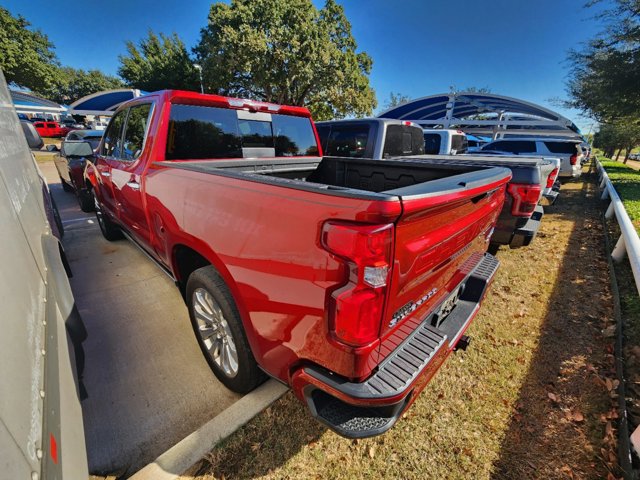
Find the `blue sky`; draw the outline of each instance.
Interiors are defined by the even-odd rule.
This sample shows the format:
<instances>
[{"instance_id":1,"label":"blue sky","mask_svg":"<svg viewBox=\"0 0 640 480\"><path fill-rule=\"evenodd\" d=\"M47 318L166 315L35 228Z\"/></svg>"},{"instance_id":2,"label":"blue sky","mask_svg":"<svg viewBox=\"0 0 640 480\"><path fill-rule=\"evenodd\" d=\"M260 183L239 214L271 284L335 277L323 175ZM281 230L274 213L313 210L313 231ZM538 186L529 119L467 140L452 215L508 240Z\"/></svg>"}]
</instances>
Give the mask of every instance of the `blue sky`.
<instances>
[{"instance_id":1,"label":"blue sky","mask_svg":"<svg viewBox=\"0 0 640 480\"><path fill-rule=\"evenodd\" d=\"M574 120L585 134L593 122L549 102L554 98L564 98L568 66L565 59L568 49L578 47L601 30L601 25L594 19L595 9L585 9L581 0L339 0L344 7L360 50L366 51L374 60L371 83L376 92L380 109L392 91L415 98L449 91L449 87L489 87L493 93L516 97L546 106ZM62 63L78 68L97 68L114 75L118 67L118 55L124 53L126 40L139 41L149 29L166 33L176 32L190 48L198 41L200 29L206 24L210 1L202 0L177 1L165 0L112 0L70 5L65 2L54 4L40 0L5 0L1 3L14 14L21 14L30 22L49 36ZM320 7L324 1L313 0Z\"/></svg>"}]
</instances>

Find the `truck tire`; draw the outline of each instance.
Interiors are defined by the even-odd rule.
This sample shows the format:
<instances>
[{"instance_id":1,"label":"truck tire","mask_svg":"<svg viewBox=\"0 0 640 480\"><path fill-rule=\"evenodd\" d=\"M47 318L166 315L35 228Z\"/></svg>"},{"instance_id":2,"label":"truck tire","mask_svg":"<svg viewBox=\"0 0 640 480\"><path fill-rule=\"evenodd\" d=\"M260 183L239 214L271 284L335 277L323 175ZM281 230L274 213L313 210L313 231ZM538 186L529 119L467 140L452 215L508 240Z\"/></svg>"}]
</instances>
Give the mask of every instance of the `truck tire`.
<instances>
[{"instance_id":1,"label":"truck tire","mask_svg":"<svg viewBox=\"0 0 640 480\"><path fill-rule=\"evenodd\" d=\"M97 221L99 225L101 231L105 239L109 241L114 241L123 238L123 234L117 225L116 225L109 219L107 215L103 213L101 206L97 198L94 195L94 204L96 215Z\"/></svg>"},{"instance_id":2,"label":"truck tire","mask_svg":"<svg viewBox=\"0 0 640 480\"><path fill-rule=\"evenodd\" d=\"M92 192L87 189L80 189L77 196L80 207L83 212L90 212L94 211L95 207L95 203Z\"/></svg>"},{"instance_id":3,"label":"truck tire","mask_svg":"<svg viewBox=\"0 0 640 480\"><path fill-rule=\"evenodd\" d=\"M73 192L74 190L74 188L68 184L60 177L60 182L62 186L64 192Z\"/></svg>"},{"instance_id":4,"label":"truck tire","mask_svg":"<svg viewBox=\"0 0 640 480\"><path fill-rule=\"evenodd\" d=\"M244 394L252 390L265 380L266 376L259 368L249 346L237 308L228 287L212 265L196 269L188 278L186 289L186 300L194 332L201 349L210 367L215 375L226 387L235 392Z\"/></svg>"}]
</instances>

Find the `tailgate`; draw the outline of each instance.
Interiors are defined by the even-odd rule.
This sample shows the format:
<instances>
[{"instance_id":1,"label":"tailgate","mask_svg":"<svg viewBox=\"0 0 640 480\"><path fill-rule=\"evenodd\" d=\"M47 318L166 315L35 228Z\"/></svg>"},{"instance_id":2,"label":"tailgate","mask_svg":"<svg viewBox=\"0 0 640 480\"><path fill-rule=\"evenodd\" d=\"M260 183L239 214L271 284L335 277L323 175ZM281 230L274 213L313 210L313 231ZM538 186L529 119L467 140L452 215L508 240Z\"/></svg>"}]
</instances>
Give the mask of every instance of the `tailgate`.
<instances>
[{"instance_id":1,"label":"tailgate","mask_svg":"<svg viewBox=\"0 0 640 480\"><path fill-rule=\"evenodd\" d=\"M385 192L400 196L403 210L400 218L396 221L393 263L381 333L382 341L393 333L394 343L401 341L429 314L455 291L459 284L482 257L487 248L489 238L503 203L505 186L511 177L511 172L504 168L488 168ZM382 357L389 352L383 347Z\"/></svg>"}]
</instances>

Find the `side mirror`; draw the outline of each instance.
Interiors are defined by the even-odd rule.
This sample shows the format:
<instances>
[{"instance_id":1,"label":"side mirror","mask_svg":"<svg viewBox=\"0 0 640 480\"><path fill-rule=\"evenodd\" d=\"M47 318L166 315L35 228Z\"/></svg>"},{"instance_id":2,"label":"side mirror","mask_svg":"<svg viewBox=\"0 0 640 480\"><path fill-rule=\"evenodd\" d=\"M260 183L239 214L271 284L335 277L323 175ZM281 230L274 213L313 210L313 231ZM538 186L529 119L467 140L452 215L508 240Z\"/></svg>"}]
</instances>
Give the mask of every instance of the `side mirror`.
<instances>
[{"instance_id":1,"label":"side mirror","mask_svg":"<svg viewBox=\"0 0 640 480\"><path fill-rule=\"evenodd\" d=\"M28 121L21 121L20 123L22 128L29 147L31 149L40 150L44 144L44 142L32 123Z\"/></svg>"},{"instance_id":2,"label":"side mirror","mask_svg":"<svg viewBox=\"0 0 640 480\"><path fill-rule=\"evenodd\" d=\"M52 152L58 152L59 150L59 148L55 145L50 144L45 147L47 151Z\"/></svg>"},{"instance_id":3,"label":"side mirror","mask_svg":"<svg viewBox=\"0 0 640 480\"><path fill-rule=\"evenodd\" d=\"M66 157L86 157L93 156L94 152L92 147L90 143L86 141L66 141L62 143L62 155Z\"/></svg>"}]
</instances>

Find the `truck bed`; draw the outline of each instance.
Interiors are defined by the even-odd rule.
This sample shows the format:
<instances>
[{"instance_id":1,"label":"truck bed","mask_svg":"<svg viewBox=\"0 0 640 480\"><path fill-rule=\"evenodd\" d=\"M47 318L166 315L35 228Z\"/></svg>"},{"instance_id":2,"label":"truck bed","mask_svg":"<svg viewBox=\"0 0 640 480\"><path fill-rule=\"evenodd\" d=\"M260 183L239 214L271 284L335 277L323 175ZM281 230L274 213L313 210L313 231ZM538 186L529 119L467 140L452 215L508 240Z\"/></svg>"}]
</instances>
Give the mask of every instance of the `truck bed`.
<instances>
[{"instance_id":1,"label":"truck bed","mask_svg":"<svg viewBox=\"0 0 640 480\"><path fill-rule=\"evenodd\" d=\"M426 164L419 157L395 158L391 160L376 160L333 157L325 157L321 159L261 159L221 161L161 162L165 166L193 171L242 179L332 195L374 200L396 200L401 196L431 196L469 189L498 180L508 174L505 168L496 168L491 165L478 165L471 162L454 164L443 161L437 161Z\"/></svg>"}]
</instances>

